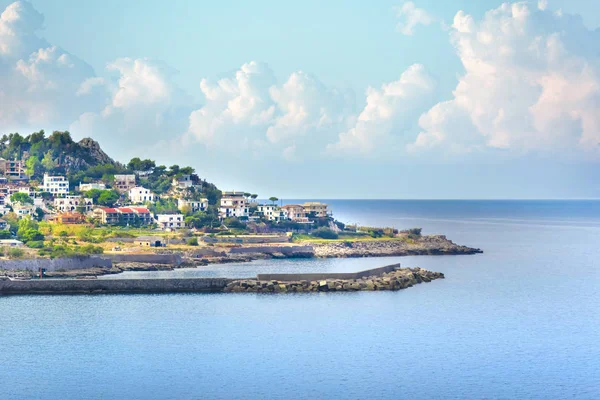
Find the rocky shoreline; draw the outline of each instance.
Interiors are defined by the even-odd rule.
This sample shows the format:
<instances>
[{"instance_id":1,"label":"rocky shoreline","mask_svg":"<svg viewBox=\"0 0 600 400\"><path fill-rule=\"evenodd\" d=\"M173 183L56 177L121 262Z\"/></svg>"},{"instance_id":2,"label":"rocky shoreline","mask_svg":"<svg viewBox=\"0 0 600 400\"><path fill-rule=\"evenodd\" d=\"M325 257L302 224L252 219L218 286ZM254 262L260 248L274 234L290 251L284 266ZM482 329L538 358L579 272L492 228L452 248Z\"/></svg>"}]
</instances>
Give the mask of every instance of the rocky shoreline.
<instances>
[{"instance_id":1,"label":"rocky shoreline","mask_svg":"<svg viewBox=\"0 0 600 400\"><path fill-rule=\"evenodd\" d=\"M270 246L267 250L263 247L244 246L245 253L238 253L234 252L235 247L229 248L211 248L211 255L196 256L192 254L182 253L184 261L179 264L166 264L142 262L114 262L112 268L97 267L46 272L45 276L52 278L91 278L103 275L117 274L127 271L167 271L182 268L193 268L213 264L238 263L269 259L310 258L345 258L426 255L462 255L482 253L480 249L455 244L443 235L426 235L415 239L395 238L387 240L368 240L317 242L306 242L301 246L296 246L299 250L295 251L293 246ZM0 276L6 276L24 279L37 276L37 272L27 271L12 271L0 270Z\"/></svg>"},{"instance_id":2,"label":"rocky shoreline","mask_svg":"<svg viewBox=\"0 0 600 400\"><path fill-rule=\"evenodd\" d=\"M383 291L381 290L394 291L404 289L423 282L431 282L432 280L444 278L444 274L439 272L434 272L420 268L402 268L379 275L365 277L358 279L327 279L316 281L301 280L297 281L284 281L280 280L264 281L253 279L232 280L225 288L223 292L244 293L290 293L313 292L342 292L365 291Z\"/></svg>"},{"instance_id":3,"label":"rocky shoreline","mask_svg":"<svg viewBox=\"0 0 600 400\"><path fill-rule=\"evenodd\" d=\"M407 256L412 255L464 255L482 253L481 249L473 248L456 244L450 240L444 235L427 235L415 240L409 239L402 240L398 239L366 241L355 241L323 243L310 243L314 249L315 257L332 258L357 257Z\"/></svg>"}]
</instances>

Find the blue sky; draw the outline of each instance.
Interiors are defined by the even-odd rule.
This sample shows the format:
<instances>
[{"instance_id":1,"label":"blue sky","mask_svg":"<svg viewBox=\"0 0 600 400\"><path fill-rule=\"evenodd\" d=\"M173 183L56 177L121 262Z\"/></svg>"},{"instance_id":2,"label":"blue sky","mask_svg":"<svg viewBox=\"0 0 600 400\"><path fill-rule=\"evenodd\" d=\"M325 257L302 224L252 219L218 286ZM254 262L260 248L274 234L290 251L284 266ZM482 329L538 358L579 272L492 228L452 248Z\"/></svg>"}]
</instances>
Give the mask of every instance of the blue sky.
<instances>
[{"instance_id":1,"label":"blue sky","mask_svg":"<svg viewBox=\"0 0 600 400\"><path fill-rule=\"evenodd\" d=\"M284 197L357 198L600 198L597 181L600 120L599 10L592 0L557 0L503 3L496 1L305 1L301 3L274 1L103 1L43 0L16 3L0 0L0 71L0 132L69 129L75 138L92 136L112 155L125 161L136 154L166 163L192 164L202 176L222 187Z\"/></svg>"}]
</instances>

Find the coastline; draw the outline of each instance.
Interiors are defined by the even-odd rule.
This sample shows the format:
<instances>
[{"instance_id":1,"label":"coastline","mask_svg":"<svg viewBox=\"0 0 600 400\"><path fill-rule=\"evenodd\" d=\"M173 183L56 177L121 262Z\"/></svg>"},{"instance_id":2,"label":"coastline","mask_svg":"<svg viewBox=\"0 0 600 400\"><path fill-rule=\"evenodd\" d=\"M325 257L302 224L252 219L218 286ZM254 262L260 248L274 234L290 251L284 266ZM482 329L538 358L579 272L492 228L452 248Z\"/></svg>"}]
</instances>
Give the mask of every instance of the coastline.
<instances>
[{"instance_id":1,"label":"coastline","mask_svg":"<svg viewBox=\"0 0 600 400\"><path fill-rule=\"evenodd\" d=\"M274 259L317 258L349 258L430 255L469 255L482 253L481 249L473 248L456 244L443 235L426 235L418 238L409 240L392 238L384 240L309 241L298 244L272 245L268 246L248 245L240 245L233 247L204 247L189 251L174 251L164 253L174 255L180 258L180 262L163 263L157 262L135 262L136 254L128 254L132 261L115 261L110 268L104 267L89 267L77 269L67 269L45 272L45 278L93 278L97 276L117 274L127 271L166 271L182 268L191 268L215 264L250 262L255 260ZM38 275L36 271L11 271L10 275L14 277L26 278ZM9 272L2 269L0 261L0 276ZM140 253L138 258L143 259L149 253ZM104 257L110 258L112 254L105 254Z\"/></svg>"}]
</instances>

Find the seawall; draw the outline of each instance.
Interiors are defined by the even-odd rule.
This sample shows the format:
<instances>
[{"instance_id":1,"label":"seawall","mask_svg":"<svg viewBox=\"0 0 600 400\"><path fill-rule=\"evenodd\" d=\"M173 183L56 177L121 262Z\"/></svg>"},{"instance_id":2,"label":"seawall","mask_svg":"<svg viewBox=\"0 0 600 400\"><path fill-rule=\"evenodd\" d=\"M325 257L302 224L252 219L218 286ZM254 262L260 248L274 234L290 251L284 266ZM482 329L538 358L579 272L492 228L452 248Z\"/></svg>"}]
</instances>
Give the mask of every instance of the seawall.
<instances>
[{"instance_id":1,"label":"seawall","mask_svg":"<svg viewBox=\"0 0 600 400\"><path fill-rule=\"evenodd\" d=\"M83 294L106 293L167 293L190 292L220 292L233 280L224 278L197 278L195 279L93 279L88 280L72 279L54 279L13 281L8 279L0 280L0 293L5 295L14 294Z\"/></svg>"},{"instance_id":2,"label":"seawall","mask_svg":"<svg viewBox=\"0 0 600 400\"><path fill-rule=\"evenodd\" d=\"M382 275L400 268L402 264L398 263L382 267L351 273L315 273L293 274L257 274L257 280L269 281L273 280L282 281L300 281L304 280L308 281L332 279L346 280L359 279L365 277Z\"/></svg>"}]
</instances>

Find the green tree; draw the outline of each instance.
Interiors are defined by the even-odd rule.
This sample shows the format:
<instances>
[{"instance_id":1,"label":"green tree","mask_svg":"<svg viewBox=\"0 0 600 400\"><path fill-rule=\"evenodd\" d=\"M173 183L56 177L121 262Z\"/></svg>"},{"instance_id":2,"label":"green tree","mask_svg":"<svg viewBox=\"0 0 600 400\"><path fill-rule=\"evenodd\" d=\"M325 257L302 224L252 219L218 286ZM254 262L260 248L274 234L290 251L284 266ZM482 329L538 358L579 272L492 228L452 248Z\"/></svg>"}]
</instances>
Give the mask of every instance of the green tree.
<instances>
[{"instance_id":1,"label":"green tree","mask_svg":"<svg viewBox=\"0 0 600 400\"><path fill-rule=\"evenodd\" d=\"M112 207L119 199L120 196L119 193L113 190L104 190L100 195L97 200L98 205L103 205L108 207Z\"/></svg>"},{"instance_id":2,"label":"green tree","mask_svg":"<svg viewBox=\"0 0 600 400\"><path fill-rule=\"evenodd\" d=\"M10 199L12 203L19 202L23 204L33 204L34 202L33 200L28 194L20 192L15 192L17 193L13 193L10 197Z\"/></svg>"},{"instance_id":3,"label":"green tree","mask_svg":"<svg viewBox=\"0 0 600 400\"><path fill-rule=\"evenodd\" d=\"M270 197L269 200L270 201L274 204L279 200L277 197Z\"/></svg>"},{"instance_id":4,"label":"green tree","mask_svg":"<svg viewBox=\"0 0 600 400\"><path fill-rule=\"evenodd\" d=\"M30 156L25 163L26 167L25 171L28 176L40 175L43 171L42 168L44 167L37 156Z\"/></svg>"},{"instance_id":5,"label":"green tree","mask_svg":"<svg viewBox=\"0 0 600 400\"><path fill-rule=\"evenodd\" d=\"M43 166L46 171L52 171L56 166L55 161L54 163L53 155L51 150L48 150L44 156L44 157L41 162Z\"/></svg>"},{"instance_id":6,"label":"green tree","mask_svg":"<svg viewBox=\"0 0 600 400\"><path fill-rule=\"evenodd\" d=\"M11 232L8 230L0 230L0 239L10 239L12 236Z\"/></svg>"}]
</instances>

